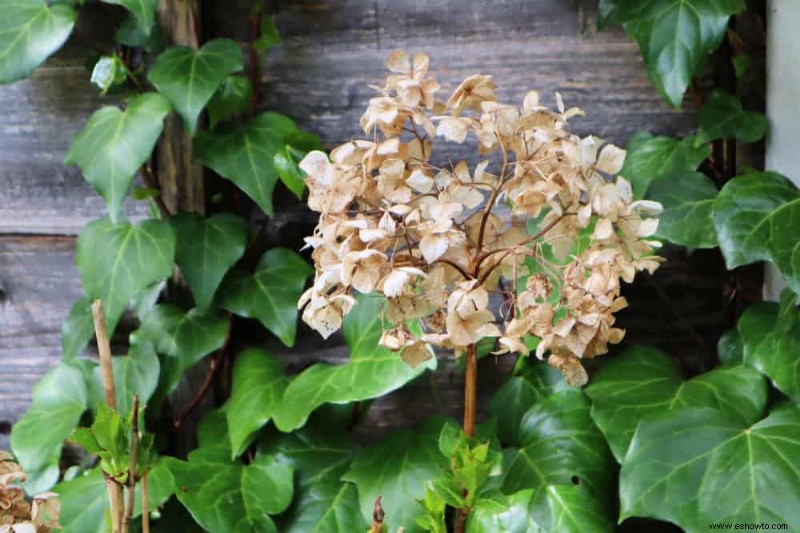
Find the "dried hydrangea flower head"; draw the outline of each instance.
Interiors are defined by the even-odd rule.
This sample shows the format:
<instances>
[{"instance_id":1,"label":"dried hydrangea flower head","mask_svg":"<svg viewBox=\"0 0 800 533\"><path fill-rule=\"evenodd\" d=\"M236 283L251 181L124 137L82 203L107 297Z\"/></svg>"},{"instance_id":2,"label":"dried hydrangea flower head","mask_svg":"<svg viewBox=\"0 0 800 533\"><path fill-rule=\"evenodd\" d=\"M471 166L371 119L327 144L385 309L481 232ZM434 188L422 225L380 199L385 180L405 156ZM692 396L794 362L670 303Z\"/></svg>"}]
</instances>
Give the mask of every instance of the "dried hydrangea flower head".
<instances>
[{"instance_id":1,"label":"dried hydrangea flower head","mask_svg":"<svg viewBox=\"0 0 800 533\"><path fill-rule=\"evenodd\" d=\"M20 485L27 479L27 475L7 452L0 450L0 533L48 533L53 528L60 528L58 521L60 502L56 493L48 492L35 495L31 502L26 500L24 491Z\"/></svg>"},{"instance_id":2,"label":"dried hydrangea flower head","mask_svg":"<svg viewBox=\"0 0 800 533\"><path fill-rule=\"evenodd\" d=\"M485 337L497 338L496 354L529 353L532 339L540 339L534 353L565 373L569 383L580 386L588 380L580 359L598 356L623 339L624 331L614 327L614 313L628 305L620 293L620 280L630 283L638 271L654 272L662 259L653 254L659 243L650 239L656 230L661 206L653 201L634 201L630 184L618 175L626 152L591 136L582 138L567 131L568 119L583 112L565 108L558 94L556 111L541 105L536 91L526 94L521 108L497 101L493 77L476 74L465 79L444 103L435 98L440 86L428 74L428 56L394 52L386 63L392 73L369 104L359 123L370 140L354 140L332 150L330 157L319 151L309 153L299 166L308 174L309 206L320 214L318 227L306 241L312 249L316 270L314 285L300 298L304 321L326 338L341 327L343 319L356 303L353 293L378 293L385 298L383 345L414 366L433 356L432 345L461 352ZM431 161L448 160L446 153L434 153L435 138L460 144L475 138L479 162L471 171L466 160L440 168ZM492 306L490 294L501 294L503 306Z\"/></svg>"}]
</instances>

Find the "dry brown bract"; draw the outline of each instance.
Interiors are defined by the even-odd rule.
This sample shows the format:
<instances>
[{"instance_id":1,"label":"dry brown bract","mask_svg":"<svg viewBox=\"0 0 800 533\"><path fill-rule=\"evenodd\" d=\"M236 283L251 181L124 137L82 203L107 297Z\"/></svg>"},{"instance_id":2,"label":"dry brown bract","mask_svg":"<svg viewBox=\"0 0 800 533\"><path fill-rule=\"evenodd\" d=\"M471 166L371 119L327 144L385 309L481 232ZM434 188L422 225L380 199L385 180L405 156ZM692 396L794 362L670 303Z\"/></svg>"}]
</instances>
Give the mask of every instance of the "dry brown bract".
<instances>
[{"instance_id":1,"label":"dry brown bract","mask_svg":"<svg viewBox=\"0 0 800 533\"><path fill-rule=\"evenodd\" d=\"M60 528L58 521L60 503L57 494L50 492L35 495L30 503L26 498L21 485L27 478L26 474L7 452L0 450L0 533L45 533L50 532L52 528Z\"/></svg>"},{"instance_id":2,"label":"dry brown bract","mask_svg":"<svg viewBox=\"0 0 800 533\"><path fill-rule=\"evenodd\" d=\"M394 52L386 63L392 73L359 122L372 140L356 140L333 149L330 159L322 152L311 152L301 163L309 190L309 206L320 213L319 225L306 242L312 247L316 270L315 284L300 299L304 321L326 337L340 328L345 315L357 304L352 292L380 293L386 300L382 346L398 353L414 366L433 356L432 345L461 351L485 337L498 338L496 354L529 353L538 338L535 354L562 371L572 385L584 385L588 378L579 360L602 355L622 339L625 331L614 327L614 313L627 305L620 293L620 280L630 283L638 271L654 272L662 259L653 254L659 243L649 239L656 231L661 206L654 202L634 200L629 182L618 175L625 159L624 150L593 137L579 137L566 130L568 118L584 114L578 108L565 109L559 94L555 111L541 105L537 92L527 93L521 108L498 102L492 77L478 74L465 78L445 103L435 99L440 86L428 74L428 56ZM465 160L443 169L432 164L434 136L462 144L473 134L481 161L471 173ZM490 306L490 293L502 294L503 306ZM447 154L436 154L436 161L447 161Z\"/></svg>"}]
</instances>

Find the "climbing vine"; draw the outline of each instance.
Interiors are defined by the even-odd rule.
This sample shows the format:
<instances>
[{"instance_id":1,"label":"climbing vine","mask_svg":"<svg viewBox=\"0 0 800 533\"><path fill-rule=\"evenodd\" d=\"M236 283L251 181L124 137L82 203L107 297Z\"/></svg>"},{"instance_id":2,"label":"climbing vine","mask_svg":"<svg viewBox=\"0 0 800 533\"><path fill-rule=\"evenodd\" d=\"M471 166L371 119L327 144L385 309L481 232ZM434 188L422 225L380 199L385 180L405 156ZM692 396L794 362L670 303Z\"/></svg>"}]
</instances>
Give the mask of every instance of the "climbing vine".
<instances>
[{"instance_id":1,"label":"climbing vine","mask_svg":"<svg viewBox=\"0 0 800 533\"><path fill-rule=\"evenodd\" d=\"M108 215L85 225L77 238L76 261L84 292L63 322L62 359L36 386L29 411L12 428L12 459L0 456L0 503L0 527L30 524L72 532L162 530L333 532L378 531L612 531L621 520L634 517L668 521L691 533L720 522L800 524L800 316L796 304L800 288L800 191L789 179L773 172L747 169L733 177L720 174L712 148L721 142L755 143L765 135L766 117L748 109L730 87L701 92L694 83L721 44L735 38L729 21L745 7L740 0L600 0L599 25L620 25L638 44L653 84L669 104L680 107L688 90L698 103L698 128L682 139L638 133L623 150L568 134L566 121L580 119L559 101L551 112L531 93L520 108L499 104L491 77L477 74L455 90L447 105L436 100L424 55L391 54L388 85L367 106L362 125L369 136L324 154L317 138L280 113L261 110L261 57L281 42L274 21L259 2L251 11L247 43L221 38L191 46L167 46L169 28L159 25L156 0L72 1L12 0L0 20L0 83L12 83L29 75L67 41L82 10L99 5L119 20L113 41L94 51L87 77L109 101L89 117L64 156L104 200ZM655 270L654 239L691 249L718 247L729 270L759 262L771 262L787 283L780 301L752 304L719 342L715 369L685 377L666 354L647 346L612 347L621 339L612 322L631 269ZM348 429L370 400L390 393L454 357L471 373L477 358L519 353L513 372L487 405L490 417L481 423L434 416L368 446L357 445ZM299 300L304 320L326 336L339 328L351 354L344 364L319 363L290 374L280 358L259 348L235 349L236 324L249 317L288 348L296 341ZM264 248L248 213L273 217L275 188L285 189L321 213L319 231L309 237L313 265L295 250ZM159 146L174 115L214 190L192 211L170 202ZM435 168L428 158L436 136L452 142L476 141L488 165ZM191 450L178 451L175 441L215 387L230 392L203 415ZM206 375L188 400L173 393L194 368ZM624 262L592 255L612 241L626 243ZM147 220L126 220L130 200L150 203ZM519 156L538 143L546 147L526 168ZM580 361L604 352L609 342L612 352L586 370ZM741 53L730 68L744 77L748 63ZM96 337L101 362L84 349Z\"/></svg>"}]
</instances>

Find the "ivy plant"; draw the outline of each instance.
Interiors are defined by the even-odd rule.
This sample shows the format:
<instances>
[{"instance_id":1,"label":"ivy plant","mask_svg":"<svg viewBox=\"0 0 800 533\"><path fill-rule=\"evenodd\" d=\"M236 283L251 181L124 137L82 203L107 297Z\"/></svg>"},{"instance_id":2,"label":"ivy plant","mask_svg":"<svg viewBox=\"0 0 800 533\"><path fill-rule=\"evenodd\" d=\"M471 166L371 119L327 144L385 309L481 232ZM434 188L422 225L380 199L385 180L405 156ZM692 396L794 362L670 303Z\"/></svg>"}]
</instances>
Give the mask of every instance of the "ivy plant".
<instances>
[{"instance_id":1,"label":"ivy plant","mask_svg":"<svg viewBox=\"0 0 800 533\"><path fill-rule=\"evenodd\" d=\"M800 524L800 311L796 305L800 291L800 189L788 178L769 171L746 170L733 177L714 172L713 149L723 142L757 143L765 133L765 116L747 109L737 95L717 89L700 96L697 130L681 139L640 133L629 140L622 170L634 200L660 202L664 209L654 238L689 249L718 247L728 269L759 262L771 262L787 284L780 301L752 304L720 340L712 371L685 376L667 353L649 345L614 348L604 363L590 368L587 387L575 387L549 365L523 355L486 406L486 419L464 432L460 423L438 415L360 444L349 429L371 402L430 372L454 369L432 357L410 364L385 345L383 302L372 294L359 295L340 327L350 358L340 363L318 362L298 371L281 355L298 340L298 302L314 270L302 254L286 248L265 248L249 217L273 217L281 208L276 189L303 199L315 169L301 163L320 143L288 116L260 109L258 59L281 42L274 21L259 2L252 7L249 42L218 38L194 47L166 46L155 0L104 0L99 4L122 23L88 74L108 102L89 117L64 156L103 199L108 212L79 231L75 257L83 292L63 321L62 360L37 383L29 411L14 425L10 442L29 494L52 490L60 496L62 531L81 533L143 529L223 532L435 532L610 532L629 518L667 521L688 532L706 531L712 522ZM651 79L668 104L677 107L726 36L730 19L745 7L740 0L600 0L600 26L620 24L638 44ZM29 75L67 41L85 2L12 1L0 22L0 83L12 83ZM205 213L168 209L154 152L173 113L221 198L207 198ZM176 429L184 428L211 388L226 389L225 370L230 369L229 391L201 416L192 450L177 451ZM148 496L133 496L126 527L117 527L109 486ZM103 334L92 311L99 301L115 346L107 367L103 366ZM256 327L271 338L269 346L241 346L239 326ZM189 402L174 393L189 372L206 374ZM127 221L124 205L130 199L151 203L150 218ZM474 360L502 347L493 336L470 343ZM597 227L586 228L567 255L580 255ZM423 70L422 60L407 68L395 60L393 69L410 79ZM549 266L560 260L549 242L539 250ZM100 365L85 349L95 335L101 352ZM547 277L546 268L529 261L532 277ZM115 385L114 408L108 406L108 373ZM524 348L535 353L540 340L527 335ZM459 116L444 131L459 137ZM83 449L74 465L64 448ZM538 96L527 97L525 106L538 109ZM330 158L311 155L324 168ZM245 65L243 51L257 58ZM421 332L401 323L410 336ZM147 187L134 186L140 174Z\"/></svg>"}]
</instances>

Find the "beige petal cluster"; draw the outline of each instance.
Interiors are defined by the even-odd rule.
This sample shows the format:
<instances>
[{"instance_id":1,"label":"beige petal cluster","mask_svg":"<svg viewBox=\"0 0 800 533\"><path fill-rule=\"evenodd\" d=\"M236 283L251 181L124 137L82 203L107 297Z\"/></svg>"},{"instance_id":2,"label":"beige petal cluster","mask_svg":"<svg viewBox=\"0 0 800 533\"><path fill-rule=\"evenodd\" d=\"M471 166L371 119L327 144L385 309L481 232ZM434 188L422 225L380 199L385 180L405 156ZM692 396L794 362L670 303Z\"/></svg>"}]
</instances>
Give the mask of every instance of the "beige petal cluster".
<instances>
[{"instance_id":1,"label":"beige petal cluster","mask_svg":"<svg viewBox=\"0 0 800 533\"><path fill-rule=\"evenodd\" d=\"M568 121L584 112L566 107L557 93L555 110L542 105L539 93L530 91L519 106L497 100L495 79L482 73L466 77L444 101L436 100L441 86L430 76L428 56L394 51L386 64L391 73L367 106L360 122L367 138L350 141L332 150L330 156L318 151L309 153L299 166L307 173L308 206L321 215L315 233L306 239L316 266L315 282L299 301L304 321L326 337L339 329L345 316L356 304L355 293L373 293L385 298L381 344L414 366L433 356L433 345L460 353L486 337L496 339L495 355L514 353L528 355L538 337L535 354L563 372L571 384L583 385L588 378L580 360L606 354L609 345L621 342L625 332L615 326L615 312L628 305L621 294L622 282L631 282L639 271L653 272L662 260L655 254L659 204L634 199L630 184L620 175L626 151L593 136L581 137L568 131ZM441 148L449 143L475 144L476 164L451 160Z\"/></svg>"},{"instance_id":2,"label":"beige petal cluster","mask_svg":"<svg viewBox=\"0 0 800 533\"><path fill-rule=\"evenodd\" d=\"M60 509L60 502L57 494L50 492L35 495L31 501L26 500L21 484L28 478L26 474L7 452L0 450L0 533L48 533L53 528L61 528L58 520Z\"/></svg>"}]
</instances>

